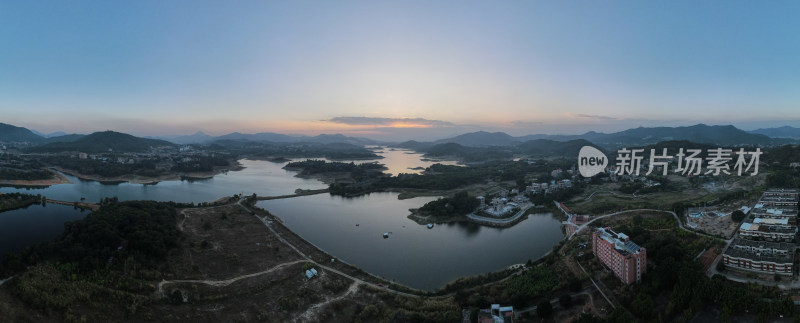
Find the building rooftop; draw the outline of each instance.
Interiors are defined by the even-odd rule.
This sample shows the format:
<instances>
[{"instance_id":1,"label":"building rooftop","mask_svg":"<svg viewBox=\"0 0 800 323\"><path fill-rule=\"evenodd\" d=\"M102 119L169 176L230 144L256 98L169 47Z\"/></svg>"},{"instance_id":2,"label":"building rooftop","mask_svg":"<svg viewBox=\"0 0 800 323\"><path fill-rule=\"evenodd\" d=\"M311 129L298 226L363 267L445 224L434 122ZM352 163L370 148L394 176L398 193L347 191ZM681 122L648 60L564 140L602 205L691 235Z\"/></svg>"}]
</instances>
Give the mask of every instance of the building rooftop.
<instances>
[{"instance_id":1,"label":"building rooftop","mask_svg":"<svg viewBox=\"0 0 800 323\"><path fill-rule=\"evenodd\" d=\"M796 189L778 188L772 188L765 190L764 195L770 194L796 194L800 193L800 190Z\"/></svg>"},{"instance_id":2,"label":"building rooftop","mask_svg":"<svg viewBox=\"0 0 800 323\"><path fill-rule=\"evenodd\" d=\"M774 219L768 218L755 218L752 223L758 224L762 224L773 225L777 224L784 225L788 225L789 223L789 219L787 218Z\"/></svg>"},{"instance_id":3,"label":"building rooftop","mask_svg":"<svg viewBox=\"0 0 800 323\"><path fill-rule=\"evenodd\" d=\"M763 261L777 263L793 263L794 251L796 245L792 243L771 242L761 241L754 241L743 239L735 239L731 244L724 254L732 257L741 258L745 258L757 261Z\"/></svg>"},{"instance_id":4,"label":"building rooftop","mask_svg":"<svg viewBox=\"0 0 800 323\"><path fill-rule=\"evenodd\" d=\"M635 254L640 251L641 247L635 243L629 240L629 237L623 233L617 233L613 231L609 228L599 228L594 231L601 236L601 238L614 245L617 250L624 254L629 254L627 253Z\"/></svg>"},{"instance_id":5,"label":"building rooftop","mask_svg":"<svg viewBox=\"0 0 800 323\"><path fill-rule=\"evenodd\" d=\"M748 223L746 222L741 224L740 230L747 231L771 232L780 233L791 233L796 232L796 228L788 228L784 226L773 224L772 225L768 224Z\"/></svg>"}]
</instances>

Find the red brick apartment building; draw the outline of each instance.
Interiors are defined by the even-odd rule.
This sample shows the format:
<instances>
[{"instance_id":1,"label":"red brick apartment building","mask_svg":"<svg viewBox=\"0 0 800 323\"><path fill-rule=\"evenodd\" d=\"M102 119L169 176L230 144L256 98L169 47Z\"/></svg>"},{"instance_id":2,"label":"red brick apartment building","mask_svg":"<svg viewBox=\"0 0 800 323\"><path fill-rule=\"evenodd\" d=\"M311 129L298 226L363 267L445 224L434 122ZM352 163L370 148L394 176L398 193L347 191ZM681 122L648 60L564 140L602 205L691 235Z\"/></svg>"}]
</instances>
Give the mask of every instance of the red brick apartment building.
<instances>
[{"instance_id":1,"label":"red brick apartment building","mask_svg":"<svg viewBox=\"0 0 800 323\"><path fill-rule=\"evenodd\" d=\"M593 251L597 258L613 272L620 280L626 284L630 284L641 281L642 274L646 273L646 249L639 246L630 240L628 236L622 233L617 233L608 228L598 228L593 231L592 245Z\"/></svg>"}]
</instances>

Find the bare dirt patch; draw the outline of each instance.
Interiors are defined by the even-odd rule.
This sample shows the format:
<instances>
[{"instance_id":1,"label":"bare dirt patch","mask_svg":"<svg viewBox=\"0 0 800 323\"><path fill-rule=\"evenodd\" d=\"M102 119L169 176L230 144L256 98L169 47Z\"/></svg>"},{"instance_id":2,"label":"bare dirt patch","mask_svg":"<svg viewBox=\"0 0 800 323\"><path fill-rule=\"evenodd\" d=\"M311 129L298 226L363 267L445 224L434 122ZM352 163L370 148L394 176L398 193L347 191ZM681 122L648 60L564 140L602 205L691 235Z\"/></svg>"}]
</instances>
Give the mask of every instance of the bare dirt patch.
<instances>
[{"instance_id":1,"label":"bare dirt patch","mask_svg":"<svg viewBox=\"0 0 800 323\"><path fill-rule=\"evenodd\" d=\"M223 279L264 270L282 263L301 259L296 253L270 234L259 220L239 206L233 204L215 207L186 209L182 211L183 219L178 223L184 232L185 240L179 255L170 259L170 266L174 272L181 274L179 279Z\"/></svg>"},{"instance_id":2,"label":"bare dirt patch","mask_svg":"<svg viewBox=\"0 0 800 323\"><path fill-rule=\"evenodd\" d=\"M723 216L719 216L709 213L705 213L699 218L688 218L689 223L687 225L693 224L697 225L697 229L719 237L730 238L738 227L739 223L732 221L731 216L729 213Z\"/></svg>"}]
</instances>

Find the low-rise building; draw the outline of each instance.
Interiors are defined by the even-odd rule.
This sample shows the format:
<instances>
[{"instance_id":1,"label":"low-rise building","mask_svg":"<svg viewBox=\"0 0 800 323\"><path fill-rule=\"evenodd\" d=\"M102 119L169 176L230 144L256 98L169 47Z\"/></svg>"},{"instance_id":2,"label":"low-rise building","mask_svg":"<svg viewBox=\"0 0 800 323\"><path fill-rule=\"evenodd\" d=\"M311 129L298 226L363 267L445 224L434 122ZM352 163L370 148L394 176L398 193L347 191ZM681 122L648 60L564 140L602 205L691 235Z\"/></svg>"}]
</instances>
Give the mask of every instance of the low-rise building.
<instances>
[{"instance_id":1,"label":"low-rise building","mask_svg":"<svg viewBox=\"0 0 800 323\"><path fill-rule=\"evenodd\" d=\"M481 309L478 313L478 322L483 323L512 323L513 321L514 313L513 306L501 306L498 304L492 304L489 309Z\"/></svg>"},{"instance_id":2,"label":"low-rise building","mask_svg":"<svg viewBox=\"0 0 800 323\"><path fill-rule=\"evenodd\" d=\"M728 268L760 273L771 273L783 275L792 275L794 270L794 256L795 244L791 243L768 242L762 241L754 241L743 239L735 239L723 254L723 262Z\"/></svg>"},{"instance_id":3,"label":"low-rise building","mask_svg":"<svg viewBox=\"0 0 800 323\"><path fill-rule=\"evenodd\" d=\"M593 251L597 258L615 274L623 283L628 284L641 281L642 274L646 273L646 249L631 241L628 236L622 233L617 233L608 228L596 228L593 233L592 245Z\"/></svg>"},{"instance_id":4,"label":"low-rise building","mask_svg":"<svg viewBox=\"0 0 800 323\"><path fill-rule=\"evenodd\" d=\"M762 205L767 208L774 207L787 207L797 209L798 203L800 199L797 189L767 189L763 194L758 203Z\"/></svg>"},{"instance_id":5,"label":"low-rise building","mask_svg":"<svg viewBox=\"0 0 800 323\"><path fill-rule=\"evenodd\" d=\"M756 218L751 222L746 222L741 224L739 230L739 237L754 240L780 241L784 241L788 242L793 241L797 232L797 228L795 224L789 222L787 218L781 219Z\"/></svg>"}]
</instances>

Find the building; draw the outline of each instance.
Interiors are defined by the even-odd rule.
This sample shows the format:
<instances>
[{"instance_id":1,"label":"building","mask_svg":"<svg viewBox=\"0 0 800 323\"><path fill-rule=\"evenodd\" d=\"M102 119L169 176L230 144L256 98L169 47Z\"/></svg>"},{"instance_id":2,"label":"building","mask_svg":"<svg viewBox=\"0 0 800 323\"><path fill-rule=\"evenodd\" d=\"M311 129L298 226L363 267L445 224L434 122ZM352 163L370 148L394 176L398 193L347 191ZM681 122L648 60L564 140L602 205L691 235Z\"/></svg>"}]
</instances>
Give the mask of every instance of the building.
<instances>
[{"instance_id":1,"label":"building","mask_svg":"<svg viewBox=\"0 0 800 323\"><path fill-rule=\"evenodd\" d=\"M781 241L793 241L797 231L797 227L793 220L791 223L788 218L777 219L763 218L757 218L750 222L741 223L739 230L739 237L747 239L756 240Z\"/></svg>"},{"instance_id":2,"label":"building","mask_svg":"<svg viewBox=\"0 0 800 323\"><path fill-rule=\"evenodd\" d=\"M616 233L609 228L598 228L593 231L592 245L593 251L597 258L615 274L620 280L626 284L630 284L641 281L642 274L646 273L646 249L639 246L630 240L628 236L622 233Z\"/></svg>"},{"instance_id":3,"label":"building","mask_svg":"<svg viewBox=\"0 0 800 323\"><path fill-rule=\"evenodd\" d=\"M726 266L731 269L768 274L792 275L794 270L794 256L795 244L791 243L768 242L762 241L754 241L743 239L735 239L723 254L723 261Z\"/></svg>"},{"instance_id":4,"label":"building","mask_svg":"<svg viewBox=\"0 0 800 323\"><path fill-rule=\"evenodd\" d=\"M538 193L544 191L548 189L548 183L533 183L526 188L527 192Z\"/></svg>"},{"instance_id":5,"label":"building","mask_svg":"<svg viewBox=\"0 0 800 323\"><path fill-rule=\"evenodd\" d=\"M758 203L768 208L771 207L785 207L797 209L798 203L798 189L767 189L763 194Z\"/></svg>"},{"instance_id":6,"label":"building","mask_svg":"<svg viewBox=\"0 0 800 323\"><path fill-rule=\"evenodd\" d=\"M774 218L778 219L783 218L796 218L798 214L797 208L789 207L772 207L768 208L764 207L764 205L759 203L749 210L753 217L760 218Z\"/></svg>"},{"instance_id":7,"label":"building","mask_svg":"<svg viewBox=\"0 0 800 323\"><path fill-rule=\"evenodd\" d=\"M498 304L492 304L490 309L481 309L478 313L478 323L512 323L513 321L514 313L513 306L501 306Z\"/></svg>"}]
</instances>

